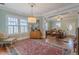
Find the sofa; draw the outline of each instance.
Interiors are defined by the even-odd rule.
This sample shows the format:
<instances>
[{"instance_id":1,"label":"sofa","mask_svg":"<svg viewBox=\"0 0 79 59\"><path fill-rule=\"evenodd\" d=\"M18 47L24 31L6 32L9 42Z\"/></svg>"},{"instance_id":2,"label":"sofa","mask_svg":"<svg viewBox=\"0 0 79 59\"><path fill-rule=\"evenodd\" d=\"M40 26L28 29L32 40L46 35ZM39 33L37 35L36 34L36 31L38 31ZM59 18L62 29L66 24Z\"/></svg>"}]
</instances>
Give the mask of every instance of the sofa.
<instances>
[{"instance_id":1,"label":"sofa","mask_svg":"<svg viewBox=\"0 0 79 59\"><path fill-rule=\"evenodd\" d=\"M46 39L48 35L54 37L58 38L62 38L66 37L65 31L64 31L61 29L53 29L46 31Z\"/></svg>"}]
</instances>

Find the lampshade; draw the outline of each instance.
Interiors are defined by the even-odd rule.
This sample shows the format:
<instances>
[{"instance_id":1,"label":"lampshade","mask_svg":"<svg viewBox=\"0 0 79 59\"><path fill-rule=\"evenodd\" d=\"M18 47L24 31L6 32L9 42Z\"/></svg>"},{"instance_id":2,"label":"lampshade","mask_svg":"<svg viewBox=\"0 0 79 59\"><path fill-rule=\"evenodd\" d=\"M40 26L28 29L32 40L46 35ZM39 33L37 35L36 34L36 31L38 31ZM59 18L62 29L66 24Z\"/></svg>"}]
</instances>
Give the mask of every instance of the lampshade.
<instances>
[{"instance_id":1,"label":"lampshade","mask_svg":"<svg viewBox=\"0 0 79 59\"><path fill-rule=\"evenodd\" d=\"M28 22L31 23L36 23L36 17L33 16L29 16L28 18Z\"/></svg>"},{"instance_id":2,"label":"lampshade","mask_svg":"<svg viewBox=\"0 0 79 59\"><path fill-rule=\"evenodd\" d=\"M32 15L28 17L28 22L31 23L36 23L36 18L37 17L33 16L33 7L37 4L31 3L33 4L30 4L31 9L32 7L32 13L31 11Z\"/></svg>"},{"instance_id":3,"label":"lampshade","mask_svg":"<svg viewBox=\"0 0 79 59\"><path fill-rule=\"evenodd\" d=\"M60 21L62 19L58 18L57 21Z\"/></svg>"}]
</instances>

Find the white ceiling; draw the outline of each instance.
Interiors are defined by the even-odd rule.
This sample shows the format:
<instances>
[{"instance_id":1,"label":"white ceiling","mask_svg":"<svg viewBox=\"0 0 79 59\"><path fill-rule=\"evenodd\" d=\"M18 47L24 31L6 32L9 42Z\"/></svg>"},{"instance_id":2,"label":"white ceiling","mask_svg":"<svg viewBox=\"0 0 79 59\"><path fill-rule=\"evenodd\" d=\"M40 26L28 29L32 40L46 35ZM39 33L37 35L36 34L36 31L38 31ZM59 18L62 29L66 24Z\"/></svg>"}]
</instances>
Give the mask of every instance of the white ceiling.
<instances>
[{"instance_id":1,"label":"white ceiling","mask_svg":"<svg viewBox=\"0 0 79 59\"><path fill-rule=\"evenodd\" d=\"M54 11L61 8L67 7L73 5L72 3L36 3L35 8L34 6L33 11L34 15L42 15L51 11ZM7 3L4 5L6 9L7 8L9 10L13 10L15 12L21 13L28 16L31 15L31 8L29 3Z\"/></svg>"}]
</instances>

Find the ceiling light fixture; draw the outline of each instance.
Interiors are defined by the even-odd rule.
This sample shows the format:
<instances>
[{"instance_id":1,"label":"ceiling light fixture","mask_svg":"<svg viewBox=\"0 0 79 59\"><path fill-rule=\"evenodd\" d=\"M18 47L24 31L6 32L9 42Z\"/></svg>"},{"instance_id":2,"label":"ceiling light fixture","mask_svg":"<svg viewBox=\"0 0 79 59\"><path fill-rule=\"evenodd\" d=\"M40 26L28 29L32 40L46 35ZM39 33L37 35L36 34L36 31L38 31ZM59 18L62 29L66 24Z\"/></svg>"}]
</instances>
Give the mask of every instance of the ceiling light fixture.
<instances>
[{"instance_id":1,"label":"ceiling light fixture","mask_svg":"<svg viewBox=\"0 0 79 59\"><path fill-rule=\"evenodd\" d=\"M57 21L61 21L63 17L62 16L58 16L57 19Z\"/></svg>"},{"instance_id":2,"label":"ceiling light fixture","mask_svg":"<svg viewBox=\"0 0 79 59\"><path fill-rule=\"evenodd\" d=\"M57 21L60 21L62 19L58 18Z\"/></svg>"},{"instance_id":3,"label":"ceiling light fixture","mask_svg":"<svg viewBox=\"0 0 79 59\"><path fill-rule=\"evenodd\" d=\"M28 17L28 22L31 23L36 23L36 18L33 14L33 7L36 5L34 3L29 6L32 8L32 12L31 12L32 14L33 15Z\"/></svg>"}]
</instances>

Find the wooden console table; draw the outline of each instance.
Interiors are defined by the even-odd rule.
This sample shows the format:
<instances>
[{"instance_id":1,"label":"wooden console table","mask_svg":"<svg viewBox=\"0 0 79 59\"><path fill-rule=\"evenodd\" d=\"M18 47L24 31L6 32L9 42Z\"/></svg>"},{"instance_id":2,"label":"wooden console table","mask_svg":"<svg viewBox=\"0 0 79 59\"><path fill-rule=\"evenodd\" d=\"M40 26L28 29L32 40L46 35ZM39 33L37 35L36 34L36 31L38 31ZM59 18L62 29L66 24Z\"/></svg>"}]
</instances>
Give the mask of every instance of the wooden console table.
<instances>
[{"instance_id":1,"label":"wooden console table","mask_svg":"<svg viewBox=\"0 0 79 59\"><path fill-rule=\"evenodd\" d=\"M31 31L30 34L30 38L33 39L41 39L42 38L42 34L41 31Z\"/></svg>"}]
</instances>

